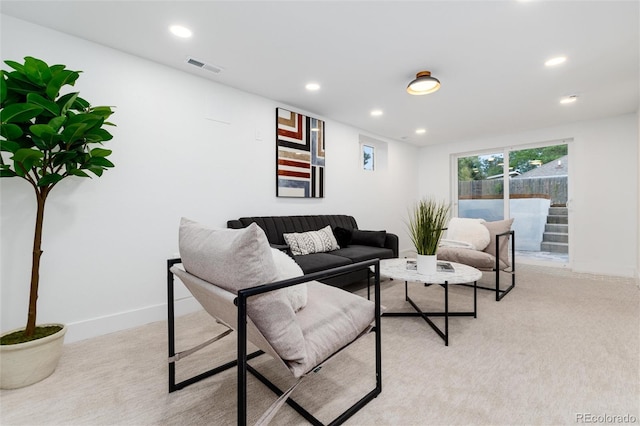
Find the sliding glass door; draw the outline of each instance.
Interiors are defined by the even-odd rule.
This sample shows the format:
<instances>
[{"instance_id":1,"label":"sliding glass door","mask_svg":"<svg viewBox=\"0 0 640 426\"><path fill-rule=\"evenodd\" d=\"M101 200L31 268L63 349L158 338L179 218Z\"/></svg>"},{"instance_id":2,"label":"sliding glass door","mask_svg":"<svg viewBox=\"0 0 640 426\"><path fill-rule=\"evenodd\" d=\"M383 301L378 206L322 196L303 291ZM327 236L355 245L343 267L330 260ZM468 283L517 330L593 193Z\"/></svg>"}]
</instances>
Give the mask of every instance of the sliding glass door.
<instances>
[{"instance_id":1,"label":"sliding glass door","mask_svg":"<svg viewBox=\"0 0 640 426\"><path fill-rule=\"evenodd\" d=\"M500 220L504 218L514 218L513 228L516 236L515 243L517 255L524 258L568 264L569 243L568 174L569 157L568 144L563 141L559 143L528 147L524 149L506 149L497 151L470 155L466 154L455 157L456 170L454 188L455 212L458 217L479 218L489 221Z\"/></svg>"}]
</instances>

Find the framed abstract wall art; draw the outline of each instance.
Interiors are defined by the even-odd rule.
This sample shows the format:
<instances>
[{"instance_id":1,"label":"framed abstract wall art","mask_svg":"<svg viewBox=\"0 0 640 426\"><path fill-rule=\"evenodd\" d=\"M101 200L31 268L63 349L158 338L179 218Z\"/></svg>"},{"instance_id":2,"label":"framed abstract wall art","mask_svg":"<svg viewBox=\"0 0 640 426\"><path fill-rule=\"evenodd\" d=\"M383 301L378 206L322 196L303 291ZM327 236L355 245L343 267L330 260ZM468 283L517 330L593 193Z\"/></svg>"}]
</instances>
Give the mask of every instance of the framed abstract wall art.
<instances>
[{"instance_id":1,"label":"framed abstract wall art","mask_svg":"<svg viewBox=\"0 0 640 426\"><path fill-rule=\"evenodd\" d=\"M280 108L276 108L276 197L311 198L324 198L325 157L324 121Z\"/></svg>"}]
</instances>

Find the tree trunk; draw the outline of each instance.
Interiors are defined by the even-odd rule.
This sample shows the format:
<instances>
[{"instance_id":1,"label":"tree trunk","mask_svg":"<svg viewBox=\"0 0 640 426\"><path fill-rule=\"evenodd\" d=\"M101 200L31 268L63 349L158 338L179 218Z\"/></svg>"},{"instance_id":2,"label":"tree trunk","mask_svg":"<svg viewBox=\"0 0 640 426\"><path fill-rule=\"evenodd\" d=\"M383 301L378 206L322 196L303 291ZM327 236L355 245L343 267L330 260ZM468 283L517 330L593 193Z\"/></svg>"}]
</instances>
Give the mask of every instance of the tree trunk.
<instances>
[{"instance_id":1,"label":"tree trunk","mask_svg":"<svg viewBox=\"0 0 640 426\"><path fill-rule=\"evenodd\" d=\"M39 279L40 258L42 254L41 245L45 203L50 188L46 187L36 188L37 209L32 258L32 265L30 291L28 314L27 323L25 330L25 337L33 337L36 326L37 306Z\"/></svg>"}]
</instances>

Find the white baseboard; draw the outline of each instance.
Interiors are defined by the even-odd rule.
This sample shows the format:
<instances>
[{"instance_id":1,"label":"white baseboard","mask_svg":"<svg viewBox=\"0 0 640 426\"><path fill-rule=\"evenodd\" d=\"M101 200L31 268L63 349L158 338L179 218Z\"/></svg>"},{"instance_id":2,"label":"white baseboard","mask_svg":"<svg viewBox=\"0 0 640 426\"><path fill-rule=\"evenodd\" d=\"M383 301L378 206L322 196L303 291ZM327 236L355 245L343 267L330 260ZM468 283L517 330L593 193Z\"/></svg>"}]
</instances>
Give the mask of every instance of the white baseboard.
<instances>
[{"instance_id":1,"label":"white baseboard","mask_svg":"<svg viewBox=\"0 0 640 426\"><path fill-rule=\"evenodd\" d=\"M572 269L574 272L594 274L595 275L600 275L630 278L634 278L637 274L636 268L631 267L617 266L606 264L583 263L581 262L573 262Z\"/></svg>"},{"instance_id":2,"label":"white baseboard","mask_svg":"<svg viewBox=\"0 0 640 426\"><path fill-rule=\"evenodd\" d=\"M76 342L82 340L107 334L132 328L158 321L162 321L167 319L167 303L144 308L91 319L74 323L67 324L68 329L65 339L65 344ZM201 305L191 296L188 296L175 301L175 316L181 316L202 309Z\"/></svg>"}]
</instances>

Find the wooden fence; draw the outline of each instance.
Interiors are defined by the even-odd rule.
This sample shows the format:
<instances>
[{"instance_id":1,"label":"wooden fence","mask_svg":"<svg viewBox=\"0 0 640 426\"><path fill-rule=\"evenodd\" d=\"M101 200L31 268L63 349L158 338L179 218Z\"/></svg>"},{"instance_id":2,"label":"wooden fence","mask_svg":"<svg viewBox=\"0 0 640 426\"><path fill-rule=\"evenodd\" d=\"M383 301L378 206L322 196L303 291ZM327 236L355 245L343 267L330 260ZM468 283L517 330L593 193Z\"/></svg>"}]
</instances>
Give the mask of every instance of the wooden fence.
<instances>
[{"instance_id":1,"label":"wooden fence","mask_svg":"<svg viewBox=\"0 0 640 426\"><path fill-rule=\"evenodd\" d=\"M565 206L568 199L568 176L556 177L520 178L513 178L509 180L509 186L510 198L551 198L551 206ZM476 180L474 181L461 181L458 185L458 199L491 199L502 198L504 191L504 180Z\"/></svg>"}]
</instances>

